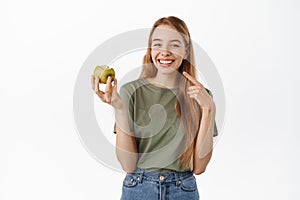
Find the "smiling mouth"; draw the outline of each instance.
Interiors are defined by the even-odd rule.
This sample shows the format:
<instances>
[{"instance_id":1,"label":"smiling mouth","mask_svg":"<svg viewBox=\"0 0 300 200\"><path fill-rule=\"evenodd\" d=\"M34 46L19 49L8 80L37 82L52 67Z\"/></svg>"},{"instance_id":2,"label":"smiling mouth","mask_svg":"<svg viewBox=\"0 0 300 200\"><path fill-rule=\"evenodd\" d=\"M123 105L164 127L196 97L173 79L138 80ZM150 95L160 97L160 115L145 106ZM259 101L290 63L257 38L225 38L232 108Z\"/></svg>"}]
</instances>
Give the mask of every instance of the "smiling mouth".
<instances>
[{"instance_id":1,"label":"smiling mouth","mask_svg":"<svg viewBox=\"0 0 300 200\"><path fill-rule=\"evenodd\" d=\"M171 59L166 60L158 59L159 63L165 65L169 65L173 63L175 61L173 60L169 60Z\"/></svg>"}]
</instances>

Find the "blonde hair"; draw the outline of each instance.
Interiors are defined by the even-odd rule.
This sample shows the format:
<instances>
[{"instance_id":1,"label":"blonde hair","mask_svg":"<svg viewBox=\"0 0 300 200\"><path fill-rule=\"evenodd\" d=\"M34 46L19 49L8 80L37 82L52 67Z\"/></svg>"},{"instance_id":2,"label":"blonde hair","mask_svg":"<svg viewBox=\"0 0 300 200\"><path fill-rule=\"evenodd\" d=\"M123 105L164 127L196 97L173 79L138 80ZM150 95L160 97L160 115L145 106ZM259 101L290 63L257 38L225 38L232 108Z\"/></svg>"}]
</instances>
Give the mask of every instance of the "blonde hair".
<instances>
[{"instance_id":1,"label":"blonde hair","mask_svg":"<svg viewBox=\"0 0 300 200\"><path fill-rule=\"evenodd\" d=\"M181 65L177 71L182 75L177 77L177 81L179 88L177 99L175 106L176 111L178 115L181 119L184 128L185 134L185 149L183 153L180 158L182 166L185 168L192 169L193 167L193 160L195 145L195 141L199 128L201 116L200 115L200 108L198 104L192 99L187 95L187 88L192 85L190 83L182 74L184 70L196 79L196 75L194 53L191 38L187 27L184 21L178 18L173 16L168 17L164 17L156 21L151 29L149 38L148 43L148 48L143 60L143 67L139 79L155 77L157 73L157 70L153 63L151 56L151 50L152 36L154 31L158 26L163 25L167 25L171 27L175 30L182 34L186 47L188 51L188 56L182 61Z\"/></svg>"}]
</instances>

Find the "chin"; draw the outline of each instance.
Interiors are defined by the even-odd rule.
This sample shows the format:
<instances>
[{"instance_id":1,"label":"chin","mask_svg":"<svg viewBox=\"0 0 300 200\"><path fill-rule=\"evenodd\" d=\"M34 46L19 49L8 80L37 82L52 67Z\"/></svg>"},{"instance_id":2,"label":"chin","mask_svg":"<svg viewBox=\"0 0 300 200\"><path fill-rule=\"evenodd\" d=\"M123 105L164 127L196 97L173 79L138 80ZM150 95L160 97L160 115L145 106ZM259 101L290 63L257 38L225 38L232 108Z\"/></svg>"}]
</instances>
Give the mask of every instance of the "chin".
<instances>
[{"instance_id":1,"label":"chin","mask_svg":"<svg viewBox=\"0 0 300 200\"><path fill-rule=\"evenodd\" d=\"M167 75L168 74L173 74L178 71L172 68L166 68L160 67L158 68L157 68L159 73Z\"/></svg>"},{"instance_id":2,"label":"chin","mask_svg":"<svg viewBox=\"0 0 300 200\"><path fill-rule=\"evenodd\" d=\"M166 67L158 65L154 66L156 67L159 73L166 74L172 74L177 71L179 70L177 69L176 69L173 67Z\"/></svg>"}]
</instances>

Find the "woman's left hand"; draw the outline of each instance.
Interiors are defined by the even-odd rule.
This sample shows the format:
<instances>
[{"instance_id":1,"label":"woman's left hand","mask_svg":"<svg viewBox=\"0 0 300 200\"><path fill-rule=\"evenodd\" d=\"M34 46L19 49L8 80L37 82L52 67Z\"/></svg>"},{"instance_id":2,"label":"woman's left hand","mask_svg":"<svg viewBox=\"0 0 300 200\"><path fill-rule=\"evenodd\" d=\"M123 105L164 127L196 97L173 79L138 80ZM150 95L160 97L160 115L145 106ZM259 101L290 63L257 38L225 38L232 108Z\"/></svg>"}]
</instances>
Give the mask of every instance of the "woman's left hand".
<instances>
[{"instance_id":1,"label":"woman's left hand","mask_svg":"<svg viewBox=\"0 0 300 200\"><path fill-rule=\"evenodd\" d=\"M212 98L206 90L204 86L193 77L189 74L187 72L183 72L183 74L193 85L188 88L187 94L192 98L199 104L202 109L206 109L210 110L213 105L213 100Z\"/></svg>"}]
</instances>

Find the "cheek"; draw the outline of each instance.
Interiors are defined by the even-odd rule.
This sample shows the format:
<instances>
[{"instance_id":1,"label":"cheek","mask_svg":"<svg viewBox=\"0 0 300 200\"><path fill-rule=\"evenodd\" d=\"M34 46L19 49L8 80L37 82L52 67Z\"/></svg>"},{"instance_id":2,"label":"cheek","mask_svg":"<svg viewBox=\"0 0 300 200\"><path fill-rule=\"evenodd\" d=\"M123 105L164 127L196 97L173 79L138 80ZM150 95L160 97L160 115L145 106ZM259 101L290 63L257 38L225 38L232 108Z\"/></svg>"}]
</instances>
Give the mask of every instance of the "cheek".
<instances>
[{"instance_id":1,"label":"cheek","mask_svg":"<svg viewBox=\"0 0 300 200\"><path fill-rule=\"evenodd\" d=\"M152 60L156 58L157 54L158 54L157 51L153 50L152 49L151 54Z\"/></svg>"},{"instance_id":2,"label":"cheek","mask_svg":"<svg viewBox=\"0 0 300 200\"><path fill-rule=\"evenodd\" d=\"M181 61L184 59L184 55L182 54L176 53L178 54L173 54L176 59L176 60Z\"/></svg>"},{"instance_id":3,"label":"cheek","mask_svg":"<svg viewBox=\"0 0 300 200\"><path fill-rule=\"evenodd\" d=\"M184 51L178 51L173 53L176 54L176 57L183 59L185 58L186 52Z\"/></svg>"}]
</instances>

